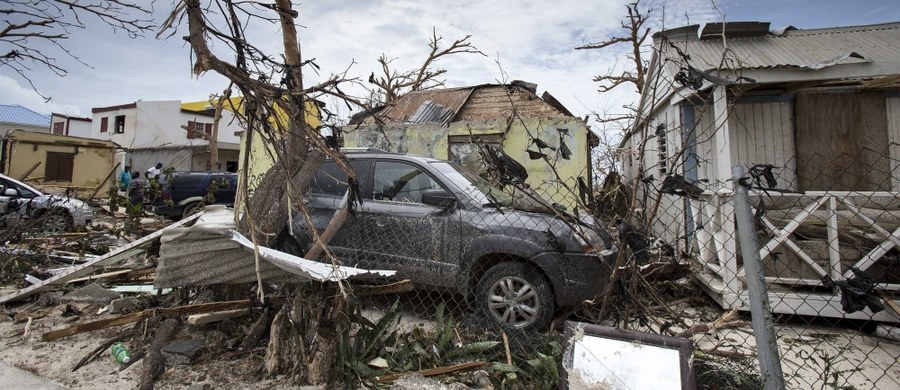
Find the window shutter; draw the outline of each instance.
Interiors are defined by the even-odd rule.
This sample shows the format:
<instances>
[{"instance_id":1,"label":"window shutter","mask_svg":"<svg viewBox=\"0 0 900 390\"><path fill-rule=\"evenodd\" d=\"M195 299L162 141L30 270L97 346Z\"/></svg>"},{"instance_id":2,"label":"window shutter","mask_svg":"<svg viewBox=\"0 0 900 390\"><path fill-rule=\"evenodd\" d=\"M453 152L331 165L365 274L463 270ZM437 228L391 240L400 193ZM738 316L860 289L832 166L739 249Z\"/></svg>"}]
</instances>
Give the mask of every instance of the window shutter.
<instances>
[{"instance_id":1,"label":"window shutter","mask_svg":"<svg viewBox=\"0 0 900 390\"><path fill-rule=\"evenodd\" d=\"M101 133L108 132L108 117L103 117L102 119L101 117L100 130Z\"/></svg>"},{"instance_id":2,"label":"window shutter","mask_svg":"<svg viewBox=\"0 0 900 390\"><path fill-rule=\"evenodd\" d=\"M72 180L74 164L74 154L70 153L47 152L46 159L45 176L44 181L66 181L71 182Z\"/></svg>"},{"instance_id":3,"label":"window shutter","mask_svg":"<svg viewBox=\"0 0 900 390\"><path fill-rule=\"evenodd\" d=\"M65 122L55 122L53 125L53 134L58 135L64 135L65 130L64 128Z\"/></svg>"},{"instance_id":4,"label":"window shutter","mask_svg":"<svg viewBox=\"0 0 900 390\"><path fill-rule=\"evenodd\" d=\"M208 138L212 136L212 124L206 122L204 131Z\"/></svg>"},{"instance_id":5,"label":"window shutter","mask_svg":"<svg viewBox=\"0 0 900 390\"><path fill-rule=\"evenodd\" d=\"M188 128L187 133L187 139L194 139L196 138L195 133L195 122L191 121L188 121L187 128Z\"/></svg>"}]
</instances>

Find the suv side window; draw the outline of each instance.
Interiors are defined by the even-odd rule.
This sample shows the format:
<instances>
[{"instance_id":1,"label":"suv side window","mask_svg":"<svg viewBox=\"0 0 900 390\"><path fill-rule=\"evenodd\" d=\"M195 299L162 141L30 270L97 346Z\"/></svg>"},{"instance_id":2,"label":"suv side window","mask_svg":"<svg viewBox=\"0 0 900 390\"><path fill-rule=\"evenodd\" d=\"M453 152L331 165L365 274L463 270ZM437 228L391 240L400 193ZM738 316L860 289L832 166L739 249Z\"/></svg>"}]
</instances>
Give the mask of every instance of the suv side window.
<instances>
[{"instance_id":1,"label":"suv side window","mask_svg":"<svg viewBox=\"0 0 900 390\"><path fill-rule=\"evenodd\" d=\"M347 176L336 162L332 160L329 160L324 162L310 183L310 190L312 194L316 194L343 197L347 189ZM370 160L351 160L350 164L356 175L359 186L361 191L365 191L367 180L368 171L370 164Z\"/></svg>"},{"instance_id":2,"label":"suv side window","mask_svg":"<svg viewBox=\"0 0 900 390\"><path fill-rule=\"evenodd\" d=\"M383 161L378 161L375 166L373 196L375 200L379 200L409 203L421 203L423 191L431 189L442 189L441 185L432 179L428 174L417 167L403 162Z\"/></svg>"},{"instance_id":3,"label":"suv side window","mask_svg":"<svg viewBox=\"0 0 900 390\"><path fill-rule=\"evenodd\" d=\"M206 177L206 175L190 174L183 174L175 176L175 177L171 186L172 190L183 191L190 191L197 190L200 185Z\"/></svg>"}]
</instances>

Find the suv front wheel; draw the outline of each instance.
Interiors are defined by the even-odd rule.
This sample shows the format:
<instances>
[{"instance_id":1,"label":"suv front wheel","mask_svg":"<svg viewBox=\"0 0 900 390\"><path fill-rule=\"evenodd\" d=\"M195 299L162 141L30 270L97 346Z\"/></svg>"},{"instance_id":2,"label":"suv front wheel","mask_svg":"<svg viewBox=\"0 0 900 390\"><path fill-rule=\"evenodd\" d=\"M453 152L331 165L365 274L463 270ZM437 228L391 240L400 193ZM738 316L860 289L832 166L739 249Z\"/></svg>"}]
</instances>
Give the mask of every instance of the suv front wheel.
<instances>
[{"instance_id":1,"label":"suv front wheel","mask_svg":"<svg viewBox=\"0 0 900 390\"><path fill-rule=\"evenodd\" d=\"M481 311L492 319L509 328L518 329L543 331L548 326L553 314L554 302L552 290L547 280L536 270L521 262L504 262L493 266L481 277L476 292L477 306Z\"/></svg>"}]
</instances>

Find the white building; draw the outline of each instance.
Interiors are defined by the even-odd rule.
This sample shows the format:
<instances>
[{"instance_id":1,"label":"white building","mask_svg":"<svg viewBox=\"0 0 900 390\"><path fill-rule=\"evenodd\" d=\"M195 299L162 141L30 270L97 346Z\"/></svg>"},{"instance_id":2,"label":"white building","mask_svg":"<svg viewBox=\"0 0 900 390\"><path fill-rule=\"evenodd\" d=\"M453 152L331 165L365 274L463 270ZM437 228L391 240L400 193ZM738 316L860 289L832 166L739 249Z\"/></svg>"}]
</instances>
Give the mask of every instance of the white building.
<instances>
[{"instance_id":1,"label":"white building","mask_svg":"<svg viewBox=\"0 0 900 390\"><path fill-rule=\"evenodd\" d=\"M78 117L57 113L51 114L50 133L56 135L63 135L90 138L92 134L91 122L92 122L91 118Z\"/></svg>"},{"instance_id":2,"label":"white building","mask_svg":"<svg viewBox=\"0 0 900 390\"><path fill-rule=\"evenodd\" d=\"M224 110L219 125L218 138L220 167L212 167L210 163L209 143L203 136L212 134L213 111L209 106L202 109L186 109L186 107L198 107L197 103L183 103L174 99L173 101L139 101L122 105L92 108L91 138L111 140L122 147L125 152L120 155L122 164L132 166L134 170L142 172L159 162L178 171L203 170L223 170L236 171L239 151L239 137L235 136L235 132L242 130L230 112ZM195 132L188 132L185 128L193 128Z\"/></svg>"}]
</instances>

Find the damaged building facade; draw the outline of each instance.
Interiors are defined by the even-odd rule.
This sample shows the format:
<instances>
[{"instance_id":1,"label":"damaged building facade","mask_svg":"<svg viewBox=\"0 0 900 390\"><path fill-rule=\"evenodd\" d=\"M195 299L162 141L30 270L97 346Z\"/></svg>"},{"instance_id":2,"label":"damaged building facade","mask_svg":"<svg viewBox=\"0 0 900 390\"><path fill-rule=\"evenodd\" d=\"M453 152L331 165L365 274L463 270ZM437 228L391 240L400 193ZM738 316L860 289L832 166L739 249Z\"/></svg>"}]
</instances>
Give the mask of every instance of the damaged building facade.
<instances>
[{"instance_id":1,"label":"damaged building facade","mask_svg":"<svg viewBox=\"0 0 900 390\"><path fill-rule=\"evenodd\" d=\"M354 116L348 126L343 127L344 147L374 148L390 152L415 154L453 161L475 172L485 169L478 145L487 145L500 150L523 166L529 174L524 182L548 198L572 210L577 204L575 190L579 177L586 182L589 189L592 178L590 150L599 140L589 129L584 120L575 117L551 95L545 91L540 98L536 93L536 84L515 81L509 84L486 84L468 87L417 91L406 94L389 105L375 111L374 116L363 113Z\"/></svg>"},{"instance_id":2,"label":"damaged building facade","mask_svg":"<svg viewBox=\"0 0 900 390\"><path fill-rule=\"evenodd\" d=\"M660 199L655 215L650 201L636 213L651 235L685 251L696 253L697 279L723 307L747 307L742 266L735 237L732 166L741 165L753 169L754 203L763 231L760 254L768 283L789 289L770 293L774 312L783 313L889 320L887 313L843 312L838 295L821 290L810 297L792 289L825 287L823 279L843 280L853 278L852 266L878 277L886 291L900 291L900 272L890 266L900 231L900 67L899 54L900 23L809 30L785 29L770 32L769 23L743 22L686 26L654 34L654 52L639 107L643 119L620 144L624 175L630 180L655 178L652 184L637 189L650 189L645 199ZM668 177L694 189L687 191L667 190L663 179Z\"/></svg>"},{"instance_id":3,"label":"damaged building facade","mask_svg":"<svg viewBox=\"0 0 900 390\"><path fill-rule=\"evenodd\" d=\"M234 134L242 129L230 111L223 110L223 117L220 121L218 131L219 167L211 167L209 141L203 137L211 135L214 121L214 110L208 101L182 103L182 101L137 101L132 103L114 106L92 108L93 116L91 134L92 138L110 140L124 148L116 159L124 165L134 166L137 171L143 171L159 162L178 171L225 170L237 171L240 139Z\"/></svg>"}]
</instances>

